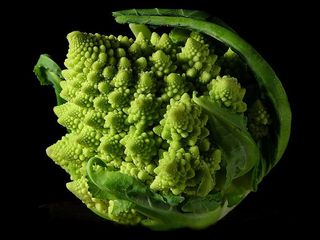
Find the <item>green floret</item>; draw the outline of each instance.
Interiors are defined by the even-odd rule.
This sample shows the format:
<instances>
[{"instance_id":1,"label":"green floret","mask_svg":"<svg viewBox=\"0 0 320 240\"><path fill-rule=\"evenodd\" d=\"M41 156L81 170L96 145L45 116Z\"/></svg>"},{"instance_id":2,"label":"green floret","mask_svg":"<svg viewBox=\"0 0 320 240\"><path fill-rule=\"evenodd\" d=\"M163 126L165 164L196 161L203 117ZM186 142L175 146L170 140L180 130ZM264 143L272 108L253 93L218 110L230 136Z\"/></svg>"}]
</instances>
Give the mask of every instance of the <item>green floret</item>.
<instances>
[{"instance_id":1,"label":"green floret","mask_svg":"<svg viewBox=\"0 0 320 240\"><path fill-rule=\"evenodd\" d=\"M198 148L195 146L190 148L187 152L182 148L178 149L174 148L169 148L168 152L164 152L162 157L159 161L159 165L154 171L157 175L155 179L150 186L151 189L156 190L160 190L164 191L170 189L174 195L178 195L184 192L184 191L187 186L187 182L195 176L195 169L199 168L200 162L200 157Z\"/></svg>"},{"instance_id":2,"label":"green floret","mask_svg":"<svg viewBox=\"0 0 320 240\"><path fill-rule=\"evenodd\" d=\"M102 75L104 78L104 80L108 81L112 80L115 75L117 71L115 67L113 66L106 66L103 70ZM103 82L101 83L109 84L109 82Z\"/></svg>"},{"instance_id":3,"label":"green floret","mask_svg":"<svg viewBox=\"0 0 320 240\"><path fill-rule=\"evenodd\" d=\"M123 76L124 82L125 85L128 81L127 79L130 78L131 67L131 63L129 59L127 57L123 56L119 59L118 66L117 65L118 69L119 70L124 70L120 72L122 73L126 72L129 76ZM118 77L118 79L120 79L123 77ZM116 84L115 87L117 87Z\"/></svg>"},{"instance_id":4,"label":"green floret","mask_svg":"<svg viewBox=\"0 0 320 240\"><path fill-rule=\"evenodd\" d=\"M245 112L247 108L247 104L243 102L243 98L245 94L246 90L245 89L241 87L240 83L238 83L237 79L229 76L225 76L221 77L218 76L216 79L212 80L208 86L210 98L215 102L219 103L222 106L230 109L235 112L240 113Z\"/></svg>"},{"instance_id":5,"label":"green floret","mask_svg":"<svg viewBox=\"0 0 320 240\"><path fill-rule=\"evenodd\" d=\"M108 94L108 101L113 109L117 109L120 110L128 106L130 102L130 100L131 92L129 88L122 87L118 87L120 88L117 88L113 91Z\"/></svg>"},{"instance_id":6,"label":"green floret","mask_svg":"<svg viewBox=\"0 0 320 240\"><path fill-rule=\"evenodd\" d=\"M111 130L109 131L112 133L120 133L128 130L127 121L127 115L122 111L116 110L112 110L114 111L110 111L105 117L105 123L104 127Z\"/></svg>"},{"instance_id":7,"label":"green floret","mask_svg":"<svg viewBox=\"0 0 320 240\"><path fill-rule=\"evenodd\" d=\"M128 62L126 62L125 58L121 58L126 66L123 68L119 66L120 71L118 71L118 72L112 80L111 83L115 88L126 87L130 86L131 78L131 73L125 68L129 67L127 66Z\"/></svg>"},{"instance_id":8,"label":"green floret","mask_svg":"<svg viewBox=\"0 0 320 240\"><path fill-rule=\"evenodd\" d=\"M210 154L209 153L205 159L205 161L207 165L209 170L212 177L215 177L215 172L221 169L220 165L222 158L222 153L220 149L213 149Z\"/></svg>"},{"instance_id":9,"label":"green floret","mask_svg":"<svg viewBox=\"0 0 320 240\"><path fill-rule=\"evenodd\" d=\"M211 48L210 53L210 54L207 58L200 72L199 73L198 83L199 82L202 84L206 84L210 82L213 78L217 77L220 72L221 68L220 66L216 64L216 62L218 58L218 56L214 54L214 52Z\"/></svg>"},{"instance_id":10,"label":"green floret","mask_svg":"<svg viewBox=\"0 0 320 240\"><path fill-rule=\"evenodd\" d=\"M133 59L137 59L137 58L145 56L149 56L152 52L152 48L151 48L149 39L141 32L136 36L136 39L134 43L130 46L128 50L131 55Z\"/></svg>"},{"instance_id":11,"label":"green floret","mask_svg":"<svg viewBox=\"0 0 320 240\"><path fill-rule=\"evenodd\" d=\"M91 110L86 113L84 120L83 120L85 124L95 129L96 130L102 130L104 127L105 122L104 117L104 113L102 113L99 111L93 110ZM79 121L80 117L78 120Z\"/></svg>"},{"instance_id":12,"label":"green floret","mask_svg":"<svg viewBox=\"0 0 320 240\"><path fill-rule=\"evenodd\" d=\"M61 95L64 98L81 106L90 107L90 103L97 94L97 91L88 91L96 86L93 85L100 81L102 76L98 75L103 71L103 67L107 64L106 46L110 46L110 42L107 37L96 34L96 35L77 32L73 32L68 35L68 38L70 46L65 64L68 68L68 70L64 70L62 73L66 80L67 81L61 83L62 90ZM79 96L79 90L80 90L82 96ZM79 89L85 88L83 92ZM85 86L89 86L89 89Z\"/></svg>"},{"instance_id":13,"label":"green floret","mask_svg":"<svg viewBox=\"0 0 320 240\"><path fill-rule=\"evenodd\" d=\"M198 146L195 144L203 142L208 135L209 131L205 127L208 119L207 115L203 113L200 107L194 103L192 101L189 95L185 93L178 101L172 99L163 120L160 121L160 126L154 127L154 132L167 141L169 145L168 151L164 151L162 157L159 161L159 166L155 168L154 172L157 174L154 182L150 185L151 189L166 191L170 189L172 193L177 195L183 192L194 195L197 192L185 190L188 187L193 187L197 181L199 183L200 175L203 174L202 168L205 164L202 160ZM212 179L211 175L209 178Z\"/></svg>"},{"instance_id":14,"label":"green floret","mask_svg":"<svg viewBox=\"0 0 320 240\"><path fill-rule=\"evenodd\" d=\"M62 167L65 171L69 173L72 179L76 179L80 178L85 171L85 167L86 163L89 159L94 154L92 150L83 148L77 141L78 135L75 133L70 133L65 136L55 144L47 148L46 152L49 157L54 160L54 162Z\"/></svg>"},{"instance_id":15,"label":"green floret","mask_svg":"<svg viewBox=\"0 0 320 240\"><path fill-rule=\"evenodd\" d=\"M152 126L156 120L158 120L160 116L159 115L159 103L155 96L151 94L146 95L142 94L140 94L135 96L135 98L131 103L130 107L127 112L128 114L128 122L132 124L138 125L140 129L143 129L148 126Z\"/></svg>"},{"instance_id":16,"label":"green floret","mask_svg":"<svg viewBox=\"0 0 320 240\"><path fill-rule=\"evenodd\" d=\"M170 56L165 54L162 50L157 50L159 51L154 52L150 58L150 60L152 64L151 71L158 77L162 77L169 74L170 73L174 72L176 70L177 66L173 64L173 62L170 57Z\"/></svg>"},{"instance_id":17,"label":"green floret","mask_svg":"<svg viewBox=\"0 0 320 240\"><path fill-rule=\"evenodd\" d=\"M171 73L166 77L164 78L165 86L161 99L164 101L168 101L171 99L173 99L178 100L184 93L188 92L191 87L189 82L186 81L185 77L180 75L180 74L175 73Z\"/></svg>"},{"instance_id":18,"label":"green floret","mask_svg":"<svg viewBox=\"0 0 320 240\"><path fill-rule=\"evenodd\" d=\"M202 136L201 136L205 131L201 129L203 129L208 119L206 115L202 113L202 111L200 107L194 103L192 101L189 95L186 93L177 101L171 98L170 105L168 105L166 114L164 115L164 119L160 120L160 125L155 127L154 130L155 133L165 139L169 144L178 148L182 145L194 146L197 142Z\"/></svg>"},{"instance_id":19,"label":"green floret","mask_svg":"<svg viewBox=\"0 0 320 240\"><path fill-rule=\"evenodd\" d=\"M58 123L65 127L70 131L76 131L82 128L83 126L80 119L82 119L85 115L87 111L87 110L84 109L72 103L68 103L54 107L54 111L55 113L58 117Z\"/></svg>"},{"instance_id":20,"label":"green floret","mask_svg":"<svg viewBox=\"0 0 320 240\"><path fill-rule=\"evenodd\" d=\"M84 94L91 96L98 96L96 95L100 94L98 89L98 85L95 83L87 82L82 85L81 90Z\"/></svg>"},{"instance_id":21,"label":"green floret","mask_svg":"<svg viewBox=\"0 0 320 240\"><path fill-rule=\"evenodd\" d=\"M148 63L146 58L145 57L141 57L139 58L134 61L134 69L138 72L142 72L146 70L148 66Z\"/></svg>"},{"instance_id":22,"label":"green floret","mask_svg":"<svg viewBox=\"0 0 320 240\"><path fill-rule=\"evenodd\" d=\"M141 215L137 213L137 211L133 208L134 206L131 202L123 200L110 200L109 202L108 213L108 217L114 221L120 223L130 225L134 225L140 222L141 220Z\"/></svg>"},{"instance_id":23,"label":"green floret","mask_svg":"<svg viewBox=\"0 0 320 240\"><path fill-rule=\"evenodd\" d=\"M104 135L101 139L101 143L98 149L99 155L101 158L103 160L111 166L120 167L123 160L125 156L124 151L125 150L124 146L120 143L121 139L126 135L123 133L116 134L112 133L108 133L110 134Z\"/></svg>"},{"instance_id":24,"label":"green floret","mask_svg":"<svg viewBox=\"0 0 320 240\"><path fill-rule=\"evenodd\" d=\"M249 118L249 122L248 126L251 133L256 139L260 139L268 135L268 130L271 123L271 118L266 108L262 102L262 101L258 99L254 103L249 110L248 114Z\"/></svg>"},{"instance_id":25,"label":"green floret","mask_svg":"<svg viewBox=\"0 0 320 240\"><path fill-rule=\"evenodd\" d=\"M143 132L139 129L132 127L127 135L121 140L121 144L125 145L125 152L126 156L125 161L129 162L133 162L135 166L136 166L140 169L142 169L148 165L153 162L153 158L158 155L158 150L162 140L151 131Z\"/></svg>"},{"instance_id":26,"label":"green floret","mask_svg":"<svg viewBox=\"0 0 320 240\"><path fill-rule=\"evenodd\" d=\"M167 54L177 53L176 52L176 50L172 41L167 33L162 34L161 37L155 32L153 32L150 39L151 43L154 47L157 50L161 50Z\"/></svg>"},{"instance_id":27,"label":"green floret","mask_svg":"<svg viewBox=\"0 0 320 240\"><path fill-rule=\"evenodd\" d=\"M181 53L178 54L178 59L179 61L187 63L189 66L193 66L196 62L203 61L205 60L201 60L201 57L205 57L209 55L209 52L208 45L203 44L203 42L199 41L196 39L190 36L187 40L184 47L182 49Z\"/></svg>"},{"instance_id":28,"label":"green floret","mask_svg":"<svg viewBox=\"0 0 320 240\"><path fill-rule=\"evenodd\" d=\"M183 69L186 70L187 76L192 77L190 78L196 77L196 76L203 66L203 63L209 55L209 51L208 46L190 37L189 37L186 42L184 47L182 49L181 53L177 53L177 58L179 62L183 63Z\"/></svg>"},{"instance_id":29,"label":"green floret","mask_svg":"<svg viewBox=\"0 0 320 240\"><path fill-rule=\"evenodd\" d=\"M136 94L135 92L135 97L139 96L139 94L145 94L145 95L149 94L153 94L157 91L156 87L157 87L156 81L154 78L152 73L150 72L141 72L143 73L139 74L137 85Z\"/></svg>"},{"instance_id":30,"label":"green floret","mask_svg":"<svg viewBox=\"0 0 320 240\"><path fill-rule=\"evenodd\" d=\"M232 76L242 80L243 82L246 81L251 78L248 67L244 61L240 58L240 56L229 48L228 49L220 59L219 62L223 70L222 74Z\"/></svg>"},{"instance_id":31,"label":"green floret","mask_svg":"<svg viewBox=\"0 0 320 240\"><path fill-rule=\"evenodd\" d=\"M126 36L119 35L117 38L121 47L127 48L135 41L131 38L129 38Z\"/></svg>"},{"instance_id":32,"label":"green floret","mask_svg":"<svg viewBox=\"0 0 320 240\"><path fill-rule=\"evenodd\" d=\"M83 146L89 148L96 148L99 146L100 142L100 138L102 137L102 133L93 128L89 126L84 126L79 133L76 139L77 143L78 143Z\"/></svg>"},{"instance_id":33,"label":"green floret","mask_svg":"<svg viewBox=\"0 0 320 240\"><path fill-rule=\"evenodd\" d=\"M108 100L107 96L104 96L103 95L96 97L93 101L93 105L95 109L95 110L106 113L107 112L110 110L112 110Z\"/></svg>"},{"instance_id":34,"label":"green floret","mask_svg":"<svg viewBox=\"0 0 320 240\"><path fill-rule=\"evenodd\" d=\"M218 56L214 54L214 49L210 48L208 44L206 44L203 36L198 32L191 32L190 36L187 40L184 47L182 48L181 53L177 53L177 59L182 65L182 67L186 74L189 78L193 79L202 84L207 84L210 80L218 75L220 71L220 67L216 63Z\"/></svg>"},{"instance_id":35,"label":"green floret","mask_svg":"<svg viewBox=\"0 0 320 240\"><path fill-rule=\"evenodd\" d=\"M73 181L66 184L67 189L80 199L86 206L100 216L105 218L109 218L109 213L108 207L109 209L109 205L108 201L101 200L93 197L89 190L88 182L86 177L82 177L78 179Z\"/></svg>"},{"instance_id":36,"label":"green floret","mask_svg":"<svg viewBox=\"0 0 320 240\"><path fill-rule=\"evenodd\" d=\"M119 223L133 225L139 223L141 220L141 216L133 208L133 204L127 201L121 200L114 200L106 201L98 199L93 197L89 190L90 188L87 180L84 176L80 178L66 184L67 189L79 198L87 207L100 216L104 218L110 219L114 221Z\"/></svg>"}]
</instances>

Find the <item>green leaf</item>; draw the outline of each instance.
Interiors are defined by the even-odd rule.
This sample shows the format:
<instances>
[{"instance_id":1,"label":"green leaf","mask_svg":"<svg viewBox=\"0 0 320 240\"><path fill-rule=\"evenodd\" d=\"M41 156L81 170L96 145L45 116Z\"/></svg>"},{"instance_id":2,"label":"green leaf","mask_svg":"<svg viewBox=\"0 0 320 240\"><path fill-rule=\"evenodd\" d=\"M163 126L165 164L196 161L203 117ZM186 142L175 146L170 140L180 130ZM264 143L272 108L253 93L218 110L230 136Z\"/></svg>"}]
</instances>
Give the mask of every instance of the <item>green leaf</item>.
<instances>
[{"instance_id":1,"label":"green leaf","mask_svg":"<svg viewBox=\"0 0 320 240\"><path fill-rule=\"evenodd\" d=\"M255 167L252 173L252 183L251 183L253 187L253 191L256 191L258 189L258 185L262 180L267 173L268 172L267 161L265 159L261 159Z\"/></svg>"},{"instance_id":2,"label":"green leaf","mask_svg":"<svg viewBox=\"0 0 320 240\"><path fill-rule=\"evenodd\" d=\"M238 179L229 186L224 193L224 199L225 197L228 201L228 205L229 207L233 207L237 205L253 190L254 186L252 186L252 183L250 177L246 176Z\"/></svg>"},{"instance_id":3,"label":"green leaf","mask_svg":"<svg viewBox=\"0 0 320 240\"><path fill-rule=\"evenodd\" d=\"M41 85L52 85L54 88L56 96L57 101L57 105L61 105L66 101L60 97L61 87L59 82L63 80L63 76L61 74L61 70L59 66L51 59L49 55L45 54L41 54L43 55L40 55L39 59L33 70L39 81Z\"/></svg>"},{"instance_id":4,"label":"green leaf","mask_svg":"<svg viewBox=\"0 0 320 240\"><path fill-rule=\"evenodd\" d=\"M176 206L183 202L185 199L185 198L181 196L177 196L169 193L170 194L163 195L163 197L167 203L171 206Z\"/></svg>"},{"instance_id":5,"label":"green leaf","mask_svg":"<svg viewBox=\"0 0 320 240\"><path fill-rule=\"evenodd\" d=\"M178 210L175 206L181 199L171 197L167 203L164 199L168 199L168 196L164 198L160 195L153 192L148 187L138 180L133 177L114 171L109 171L103 161L95 157L90 159L87 165L87 171L89 179L96 186L94 187L90 186L89 189L93 197L105 200L115 199L120 200L125 200L131 202L136 210L147 218L142 223L152 229L165 230L186 227L199 229L204 228L218 221L218 220L232 209L227 206L227 202L218 206L213 209L211 202L207 208L213 210L211 211L196 213L192 212L188 213L184 213ZM203 210L205 207L205 201L202 206ZM192 207L190 207L189 210L192 211Z\"/></svg>"},{"instance_id":6,"label":"green leaf","mask_svg":"<svg viewBox=\"0 0 320 240\"><path fill-rule=\"evenodd\" d=\"M129 15L138 16L179 16L188 18L199 19L203 19L203 20L211 16L207 13L202 11L195 10L175 9L163 9L155 8L153 9L134 9L118 11L112 13L114 17L125 16Z\"/></svg>"},{"instance_id":7,"label":"green leaf","mask_svg":"<svg viewBox=\"0 0 320 240\"><path fill-rule=\"evenodd\" d=\"M119 215L124 212L126 212L131 209L134 205L130 202L125 200L114 200L114 202L115 206L112 209L111 214L114 215Z\"/></svg>"},{"instance_id":8,"label":"green leaf","mask_svg":"<svg viewBox=\"0 0 320 240\"><path fill-rule=\"evenodd\" d=\"M197 197L189 199L182 207L182 209L184 212L203 213L204 213L215 210L216 209L221 206L221 196L216 195L212 194L210 194L205 197Z\"/></svg>"},{"instance_id":9,"label":"green leaf","mask_svg":"<svg viewBox=\"0 0 320 240\"><path fill-rule=\"evenodd\" d=\"M90 159L87 165L87 172L89 177L91 181L97 188L91 193L96 196L102 199L108 199L112 200L119 199L127 200L135 203L146 204L152 203L157 204L165 204L161 195L152 192L140 181L133 177L124 174L117 171L111 171L107 170L105 163L96 157Z\"/></svg>"},{"instance_id":10,"label":"green leaf","mask_svg":"<svg viewBox=\"0 0 320 240\"><path fill-rule=\"evenodd\" d=\"M210 171L206 163L204 162L203 162L201 167L201 171L200 175L202 176L201 181L198 187L197 192L197 196L203 197L207 196L207 195L214 187L214 182L211 175Z\"/></svg>"},{"instance_id":11,"label":"green leaf","mask_svg":"<svg viewBox=\"0 0 320 240\"><path fill-rule=\"evenodd\" d=\"M198 98L194 96L193 101L201 107L208 113L209 117L210 132L213 132L213 137L216 143L222 151L222 157L226 162L226 188L231 184L233 180L242 176L249 172L257 163L260 157L260 153L257 145L247 130L244 116L232 112L219 106L217 103L212 102L208 96L202 96Z\"/></svg>"},{"instance_id":12,"label":"green leaf","mask_svg":"<svg viewBox=\"0 0 320 240\"><path fill-rule=\"evenodd\" d=\"M100 199L111 200L117 199L113 194L108 191L102 191L97 185L93 183L90 177L87 177L88 182L87 180L88 188L89 192L93 195L92 196L96 197Z\"/></svg>"}]
</instances>

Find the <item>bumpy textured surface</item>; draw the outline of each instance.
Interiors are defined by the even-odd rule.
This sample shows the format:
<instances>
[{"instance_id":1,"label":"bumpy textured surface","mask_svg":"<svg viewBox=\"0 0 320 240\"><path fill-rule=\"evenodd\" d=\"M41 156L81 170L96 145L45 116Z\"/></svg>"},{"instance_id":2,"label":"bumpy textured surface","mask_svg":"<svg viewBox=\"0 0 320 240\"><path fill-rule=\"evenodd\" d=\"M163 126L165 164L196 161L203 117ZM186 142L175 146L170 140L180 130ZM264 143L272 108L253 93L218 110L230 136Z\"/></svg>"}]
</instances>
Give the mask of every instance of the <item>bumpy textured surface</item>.
<instances>
[{"instance_id":1,"label":"bumpy textured surface","mask_svg":"<svg viewBox=\"0 0 320 240\"><path fill-rule=\"evenodd\" d=\"M211 98L212 99L220 104L225 107L230 108L230 110L237 112L245 112L247 108L246 104L243 102L243 98L245 94L245 89L241 87L236 78L228 76L224 76L222 77L218 76L215 80L211 81L211 82L208 87L209 89L209 94Z\"/></svg>"},{"instance_id":2,"label":"bumpy textured surface","mask_svg":"<svg viewBox=\"0 0 320 240\"><path fill-rule=\"evenodd\" d=\"M261 100L256 100L251 108L248 114L249 118L249 123L248 127L252 134L255 139L259 139L263 137L268 135L268 127L271 123L271 118L264 105Z\"/></svg>"},{"instance_id":3,"label":"bumpy textured surface","mask_svg":"<svg viewBox=\"0 0 320 240\"><path fill-rule=\"evenodd\" d=\"M192 100L192 95L196 90L199 95L208 94L215 102L240 114L246 110L246 105L243 101L245 91L234 77L226 76L219 77L220 67L216 64L218 57L200 33L192 32L185 42L174 43L167 34L152 33L151 38L147 39L141 32L135 40L122 36L107 36L77 32L72 32L67 36L70 48L65 61L66 70L61 71L65 80L61 82L62 91L60 96L68 102L54 108L59 123L68 129L68 134L47 149L47 154L70 174L72 182L66 186L91 209L101 215L118 222L135 224L140 221L141 217L128 202L119 200L101 201L92 197L88 190L85 167L89 158L96 156L103 160L110 168L135 177L149 185L151 190L186 196L206 196L215 186L215 173L220 169L221 151L213 144L212 135L207 128L208 116ZM263 126L269 121L261 106L257 105L252 116L255 126L262 126L257 134L264 134Z\"/></svg>"}]
</instances>

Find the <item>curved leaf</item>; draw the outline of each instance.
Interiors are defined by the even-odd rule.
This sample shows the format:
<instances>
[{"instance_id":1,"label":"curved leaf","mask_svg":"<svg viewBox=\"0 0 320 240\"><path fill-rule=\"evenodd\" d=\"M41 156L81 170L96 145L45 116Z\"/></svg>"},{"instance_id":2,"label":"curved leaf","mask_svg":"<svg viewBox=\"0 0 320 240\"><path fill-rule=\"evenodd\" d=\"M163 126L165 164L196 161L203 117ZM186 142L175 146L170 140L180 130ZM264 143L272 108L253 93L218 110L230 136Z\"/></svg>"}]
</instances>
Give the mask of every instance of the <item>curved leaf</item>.
<instances>
[{"instance_id":1,"label":"curved leaf","mask_svg":"<svg viewBox=\"0 0 320 240\"><path fill-rule=\"evenodd\" d=\"M133 205L135 210L146 216L148 219L142 222L143 224L153 229L164 230L184 227L197 228L197 229L204 228L216 222L224 215L232 209L227 206L227 202L221 205L217 203L214 198L211 203L209 199L205 199L201 206L204 208L206 204L209 211L205 212L201 211L200 213L195 212L185 213L181 212L174 206L177 204L177 200L171 201L174 205L169 205L170 201L166 202L162 196L150 191L149 187L133 177L121 173L117 171L109 171L105 166L104 162L98 158L95 157L90 159L87 165L87 172L90 180L95 186L90 188L93 197L105 200L114 199L130 201ZM188 211L195 210L190 204L189 203ZM202 202L199 198L197 201Z\"/></svg>"},{"instance_id":2,"label":"curved leaf","mask_svg":"<svg viewBox=\"0 0 320 240\"><path fill-rule=\"evenodd\" d=\"M131 15L136 16L179 16L188 18L199 19L207 19L210 15L207 13L202 11L196 10L176 9L163 9L156 8L152 9L134 9L118 11L112 13L114 17L125 16Z\"/></svg>"},{"instance_id":3,"label":"curved leaf","mask_svg":"<svg viewBox=\"0 0 320 240\"><path fill-rule=\"evenodd\" d=\"M247 130L244 116L231 112L222 108L217 104L211 101L209 97L205 96L202 96L198 98L194 96L193 101L201 107L208 113L209 119L209 124L211 127L211 131L216 143L222 151L223 157L227 163L226 168L227 173L225 187L228 187L234 179L238 178L249 172L257 163L260 157L260 153L257 145Z\"/></svg>"},{"instance_id":4,"label":"curved leaf","mask_svg":"<svg viewBox=\"0 0 320 240\"><path fill-rule=\"evenodd\" d=\"M60 93L62 89L60 85L60 81L63 80L63 76L61 74L61 70L59 66L52 60L48 54L44 54L40 55L39 59L33 70L39 81L41 85L53 85L55 92L57 101L57 105L62 105L65 101L64 99L60 97Z\"/></svg>"}]
</instances>

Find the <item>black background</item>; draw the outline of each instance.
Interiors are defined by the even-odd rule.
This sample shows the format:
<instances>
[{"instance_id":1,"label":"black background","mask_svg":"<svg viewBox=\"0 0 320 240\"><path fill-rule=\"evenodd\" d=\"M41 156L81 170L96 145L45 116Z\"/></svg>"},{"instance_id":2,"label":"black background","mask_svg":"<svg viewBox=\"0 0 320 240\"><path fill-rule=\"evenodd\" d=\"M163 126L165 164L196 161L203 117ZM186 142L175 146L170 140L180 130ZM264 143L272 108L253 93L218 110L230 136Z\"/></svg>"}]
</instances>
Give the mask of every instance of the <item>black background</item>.
<instances>
[{"instance_id":1,"label":"black background","mask_svg":"<svg viewBox=\"0 0 320 240\"><path fill-rule=\"evenodd\" d=\"M314 20L313 8L306 3L291 3L282 6L280 2L264 1L257 1L253 3L224 1L220 3L216 1L161 1L153 3L147 3L140 1L105 1L104 4L93 1L70 4L52 2L30 5L19 5L19 11L13 10L12 20L16 18L17 23L4 24L6 33L17 42L7 48L19 51L12 62L16 66L20 66L9 72L12 80L15 94L19 93L18 103L19 109L17 116L7 120L15 125L15 133L10 139L13 155L18 156L13 163L19 170L19 177L15 177L18 183L5 184L13 191L17 213L11 214L10 221L16 226L27 227L23 232L44 238L52 234L76 236L88 234L93 237L102 235L109 239L113 236L146 239L157 237L193 237L219 239L227 239L233 237L253 239L278 235L293 236L301 233L306 235L311 233L312 225L306 225L315 210L316 203L314 197L317 188L310 190L315 178L310 169L314 168L316 157L311 154L312 142L306 135L313 129L313 123L308 119L308 113L315 96L311 94L314 80L316 69L312 67L311 53L315 51L311 24ZM57 122L52 110L55 103L55 97L52 88L40 86L32 72L33 67L41 53L48 53L62 66L68 48L65 36L74 30L107 34L125 34L129 32L127 26L116 24L111 15L112 11L129 8L154 8L152 7L197 9L206 11L222 19L257 49L272 66L281 80L287 92L293 111L292 135L287 151L280 162L263 181L258 191L249 195L241 204L219 223L204 230L196 231L186 229L168 232L155 232L139 227L126 227L99 220L92 214L65 188L65 184L69 179L66 173L52 162L45 154L45 149L59 139L66 132Z\"/></svg>"}]
</instances>

